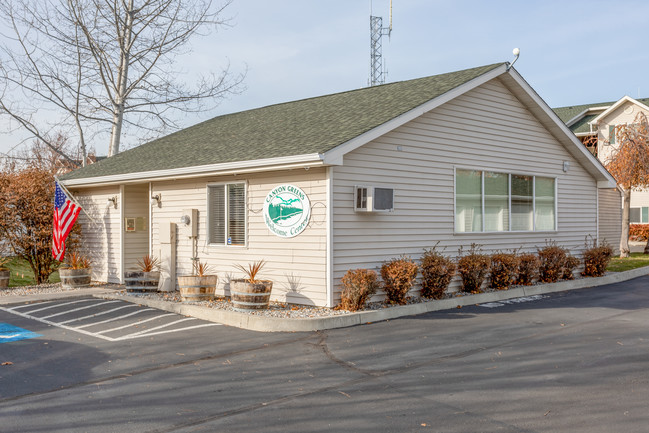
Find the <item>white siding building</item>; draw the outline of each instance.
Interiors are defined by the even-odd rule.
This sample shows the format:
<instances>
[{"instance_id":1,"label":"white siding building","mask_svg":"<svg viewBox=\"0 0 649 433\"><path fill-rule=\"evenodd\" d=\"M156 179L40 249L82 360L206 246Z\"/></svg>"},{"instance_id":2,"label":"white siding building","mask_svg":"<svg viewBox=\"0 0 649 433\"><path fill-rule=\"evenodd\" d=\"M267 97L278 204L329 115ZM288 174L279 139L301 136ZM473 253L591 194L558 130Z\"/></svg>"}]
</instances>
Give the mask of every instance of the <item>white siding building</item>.
<instances>
[{"instance_id":1,"label":"white siding building","mask_svg":"<svg viewBox=\"0 0 649 433\"><path fill-rule=\"evenodd\" d=\"M263 259L268 262L262 276L274 280L274 300L333 307L339 300L339 280L349 268L378 269L384 261L405 254L415 258L437 243L453 256L459 247L479 243L486 252L513 249L535 251L551 239L579 255L587 236L598 238L612 224L597 206L602 200L616 200L615 180L513 68L504 63L262 108L215 118L66 175L62 180L93 216L94 222L80 215L86 248L97 258L96 278L116 282L146 252L162 258L166 290L175 288L175 275L190 273L194 257L213 266L220 278L218 292L227 295L229 278L238 274L233 265ZM268 222L268 198L287 185L307 195L310 215L303 230L295 236L279 236ZM196 227L179 222L182 215L195 216ZM106 200L116 196L117 207Z\"/></svg>"}]
</instances>

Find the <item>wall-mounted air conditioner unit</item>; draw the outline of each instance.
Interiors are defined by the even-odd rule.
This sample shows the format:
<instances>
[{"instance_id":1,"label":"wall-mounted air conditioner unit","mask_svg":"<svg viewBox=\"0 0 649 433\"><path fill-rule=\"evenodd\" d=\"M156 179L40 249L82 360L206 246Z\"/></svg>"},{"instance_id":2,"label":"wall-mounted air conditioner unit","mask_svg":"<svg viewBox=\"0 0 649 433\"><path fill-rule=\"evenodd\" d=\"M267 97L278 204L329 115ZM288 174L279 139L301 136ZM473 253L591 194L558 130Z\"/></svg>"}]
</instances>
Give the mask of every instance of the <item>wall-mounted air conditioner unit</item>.
<instances>
[{"instance_id":1,"label":"wall-mounted air conditioner unit","mask_svg":"<svg viewBox=\"0 0 649 433\"><path fill-rule=\"evenodd\" d=\"M390 212L394 210L394 192L393 188L376 187L368 186L354 186L354 210L357 212Z\"/></svg>"}]
</instances>

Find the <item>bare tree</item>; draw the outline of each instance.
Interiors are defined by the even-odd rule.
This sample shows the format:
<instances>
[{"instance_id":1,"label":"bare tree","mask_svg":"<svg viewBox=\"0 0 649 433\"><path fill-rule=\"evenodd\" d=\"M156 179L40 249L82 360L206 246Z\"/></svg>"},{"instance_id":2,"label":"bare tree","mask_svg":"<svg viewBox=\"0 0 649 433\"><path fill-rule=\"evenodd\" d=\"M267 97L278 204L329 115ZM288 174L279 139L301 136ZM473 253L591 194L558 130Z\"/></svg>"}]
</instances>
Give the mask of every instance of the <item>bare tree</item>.
<instances>
[{"instance_id":1,"label":"bare tree","mask_svg":"<svg viewBox=\"0 0 649 433\"><path fill-rule=\"evenodd\" d=\"M222 98L239 90L243 79L243 74L232 75L227 67L206 77L192 78L192 87L175 78L183 72L175 69L175 61L178 56L189 52L189 42L193 37L207 34L229 22L221 17L230 0L218 7L210 0L4 0L0 5L0 11L12 33L0 49L0 80L5 87L0 89L0 113L10 117L12 126L27 131L72 163L77 159L61 152L49 137L54 137L54 128L79 143L82 161L86 162L86 148L89 141L109 139L109 157L120 152L121 138L129 128L142 138L149 138L180 126L174 121L174 114L213 108Z\"/></svg>"},{"instance_id":2,"label":"bare tree","mask_svg":"<svg viewBox=\"0 0 649 433\"><path fill-rule=\"evenodd\" d=\"M649 123L644 113L639 113L632 124L622 124L615 127L616 138L612 153L604 163L609 172L614 176L623 192L622 233L620 243L620 257L628 257L630 252L628 243L629 235L631 191L649 187ZM645 253L649 253L649 241L645 249Z\"/></svg>"}]
</instances>

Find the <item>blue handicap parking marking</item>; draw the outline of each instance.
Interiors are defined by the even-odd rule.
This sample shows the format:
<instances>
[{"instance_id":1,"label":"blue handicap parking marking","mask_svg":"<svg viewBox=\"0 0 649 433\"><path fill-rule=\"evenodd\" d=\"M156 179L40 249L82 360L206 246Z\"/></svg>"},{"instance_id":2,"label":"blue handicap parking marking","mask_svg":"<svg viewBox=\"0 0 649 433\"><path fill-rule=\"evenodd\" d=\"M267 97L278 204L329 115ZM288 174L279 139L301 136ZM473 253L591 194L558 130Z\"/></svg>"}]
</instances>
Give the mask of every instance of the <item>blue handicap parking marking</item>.
<instances>
[{"instance_id":1,"label":"blue handicap parking marking","mask_svg":"<svg viewBox=\"0 0 649 433\"><path fill-rule=\"evenodd\" d=\"M40 337L42 335L5 323L0 323L0 343L4 343L9 342L32 338Z\"/></svg>"}]
</instances>

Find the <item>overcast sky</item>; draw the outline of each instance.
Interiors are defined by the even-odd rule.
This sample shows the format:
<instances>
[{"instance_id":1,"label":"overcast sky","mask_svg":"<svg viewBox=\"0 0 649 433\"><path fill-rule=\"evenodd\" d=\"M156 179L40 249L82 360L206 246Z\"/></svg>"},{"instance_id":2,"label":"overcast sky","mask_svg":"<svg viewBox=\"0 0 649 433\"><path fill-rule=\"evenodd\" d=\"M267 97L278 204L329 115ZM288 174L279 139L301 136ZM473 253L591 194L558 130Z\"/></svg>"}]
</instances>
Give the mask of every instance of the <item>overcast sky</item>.
<instances>
[{"instance_id":1,"label":"overcast sky","mask_svg":"<svg viewBox=\"0 0 649 433\"><path fill-rule=\"evenodd\" d=\"M390 39L383 37L383 57L388 73L386 82L399 81L500 62L513 60L512 49L519 46L521 53L515 67L544 100L552 107L616 100L625 95L649 98L649 53L647 47L647 20L649 16L649 1L590 1L408 0L393 0L393 29ZM244 92L224 101L213 111L186 116L181 123L188 126L218 115L309 97L364 87L368 84L370 59L369 0L235 0L224 12L232 18L232 26L195 41L192 54L179 59L182 67L189 71L220 70L228 61L233 72L247 70ZM384 26L388 25L389 0L372 0L372 14L384 17ZM6 151L16 140L5 135L0 144L0 151ZM99 155L107 152L107 143L94 143ZM123 143L132 146L138 142L125 136Z\"/></svg>"}]
</instances>

